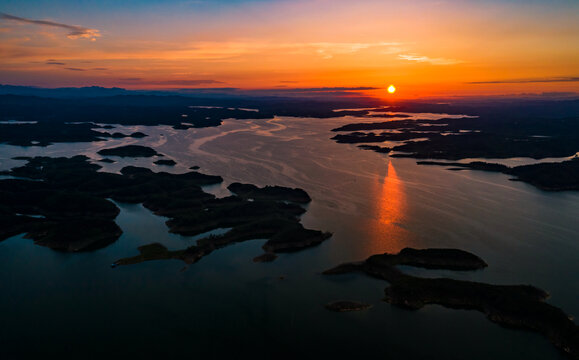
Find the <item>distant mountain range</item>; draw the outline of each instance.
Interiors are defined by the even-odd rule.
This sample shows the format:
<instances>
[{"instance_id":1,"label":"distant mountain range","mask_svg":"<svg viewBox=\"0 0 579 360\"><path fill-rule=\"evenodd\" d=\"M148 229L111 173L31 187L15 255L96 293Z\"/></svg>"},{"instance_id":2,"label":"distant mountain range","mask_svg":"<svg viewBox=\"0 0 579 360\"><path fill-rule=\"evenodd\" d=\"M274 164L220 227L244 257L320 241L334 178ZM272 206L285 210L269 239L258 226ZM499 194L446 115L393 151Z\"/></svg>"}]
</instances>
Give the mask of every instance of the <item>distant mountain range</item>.
<instances>
[{"instance_id":1,"label":"distant mountain range","mask_svg":"<svg viewBox=\"0 0 579 360\"><path fill-rule=\"evenodd\" d=\"M236 89L228 88L189 89L159 90L128 90L123 88L115 87L109 88L97 86L79 87L43 88L44 87L28 86L4 85L0 84L0 95L10 95L33 96L59 98L84 98L105 97L121 95L148 95L169 96L173 95L190 96L197 96L202 95L205 97L230 97Z\"/></svg>"},{"instance_id":2,"label":"distant mountain range","mask_svg":"<svg viewBox=\"0 0 579 360\"><path fill-rule=\"evenodd\" d=\"M104 96L127 95L133 92L122 88L112 87L114 88L106 88L97 86L83 87L78 88L74 87L54 88L45 88L28 86L0 85L0 95L8 95L6 94L16 95L49 97L61 97L65 98L74 97L99 97Z\"/></svg>"},{"instance_id":3,"label":"distant mountain range","mask_svg":"<svg viewBox=\"0 0 579 360\"><path fill-rule=\"evenodd\" d=\"M142 95L199 97L220 99L225 98L251 98L255 99L264 98L302 98L323 99L327 100L340 98L357 99L369 99L360 91L376 89L363 87L332 87L310 88L287 88L265 89L241 89L229 87L199 88L168 89L162 90L131 90L115 87L109 88L98 86L49 88L30 86L4 85L0 84L0 95L9 95L32 96L56 98L85 98L106 97L122 95Z\"/></svg>"},{"instance_id":4,"label":"distant mountain range","mask_svg":"<svg viewBox=\"0 0 579 360\"><path fill-rule=\"evenodd\" d=\"M49 88L34 86L0 85L0 95L9 95L32 96L51 98L95 98L128 95L169 96L192 97L219 100L231 99L244 100L264 100L268 101L284 99L288 100L296 98L361 104L365 102L391 104L400 104L400 102L424 102L434 104L442 102L476 104L500 101L541 100L574 100L579 99L579 92L558 92L528 93L505 95L477 96L458 96L435 97L420 99L377 99L362 92L366 90L376 90L375 88L353 87L286 88L264 89L253 89L249 90L229 87L201 88L172 89L160 90L132 90L116 87L109 88L98 86Z\"/></svg>"}]
</instances>

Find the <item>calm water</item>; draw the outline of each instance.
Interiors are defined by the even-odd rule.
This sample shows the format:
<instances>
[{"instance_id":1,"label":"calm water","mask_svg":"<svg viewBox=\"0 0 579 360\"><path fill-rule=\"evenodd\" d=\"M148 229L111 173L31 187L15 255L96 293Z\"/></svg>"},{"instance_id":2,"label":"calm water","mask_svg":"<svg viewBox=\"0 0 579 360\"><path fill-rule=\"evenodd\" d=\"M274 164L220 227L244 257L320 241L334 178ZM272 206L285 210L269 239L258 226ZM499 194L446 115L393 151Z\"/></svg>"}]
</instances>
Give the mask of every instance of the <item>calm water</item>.
<instances>
[{"instance_id":1,"label":"calm water","mask_svg":"<svg viewBox=\"0 0 579 360\"><path fill-rule=\"evenodd\" d=\"M226 183L206 189L220 196L227 195L226 185L234 181L302 187L314 198L302 220L307 227L333 232L335 236L317 248L280 256L274 263L256 264L250 260L261 253L262 239L223 248L188 268L180 261L158 261L111 269L109 265L118 258L137 254L136 246L158 241L173 249L190 246L196 239L168 233L164 221L141 206L120 204L121 213L116 220L125 233L114 245L91 253L61 254L17 236L0 243L0 359L42 357L119 358L153 355L221 358L226 356L268 358L348 357L366 355L410 359L563 359L557 350L538 334L500 328L478 312L450 310L434 305L415 312L398 309L380 301L387 283L355 274L338 277L323 277L320 272L341 262L362 259L374 253L397 251L404 247L456 247L476 253L489 263L487 270L467 273L405 269L421 276L443 276L502 284L529 283L551 292L549 302L579 316L579 193L545 193L523 183L509 181L506 175L483 172L448 171L441 167L416 165L413 159L396 159L329 140L331 128L356 121L369 121L355 118L317 119L277 118L273 120L230 121L218 128L175 130L169 127L118 127L122 132L143 131L151 136L143 139L126 139L86 144L60 144L41 149L0 145L0 168L4 169L24 163L9 158L19 155L67 156L82 153L99 160L96 150L127 143L149 145L180 163L174 168L152 165L153 159L129 159L113 164L103 164L106 171L117 171L128 163L173 172L183 172L192 165L202 166L200 171L223 176ZM372 310L353 313L333 313L323 309L323 303L346 298L373 303Z\"/></svg>"}]
</instances>

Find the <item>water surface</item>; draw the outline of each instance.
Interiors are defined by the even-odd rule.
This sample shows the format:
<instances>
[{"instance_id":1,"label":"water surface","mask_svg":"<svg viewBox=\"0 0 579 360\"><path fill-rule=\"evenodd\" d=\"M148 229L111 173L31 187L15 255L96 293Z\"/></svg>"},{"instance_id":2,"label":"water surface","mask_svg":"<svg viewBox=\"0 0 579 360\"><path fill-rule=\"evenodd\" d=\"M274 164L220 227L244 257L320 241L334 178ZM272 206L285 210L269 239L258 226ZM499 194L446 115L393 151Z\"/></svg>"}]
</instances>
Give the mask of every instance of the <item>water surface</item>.
<instances>
[{"instance_id":1,"label":"water surface","mask_svg":"<svg viewBox=\"0 0 579 360\"><path fill-rule=\"evenodd\" d=\"M248 354L256 358L339 357L367 355L411 359L437 358L454 359L559 359L564 358L549 342L538 334L501 328L477 312L452 310L430 305L418 311L401 310L381 301L386 282L354 274L337 277L323 277L320 272L341 262L362 259L374 253L398 251L404 247L455 247L476 253L490 265L486 270L474 272L433 271L404 268L409 272L423 276L443 276L501 284L530 283L550 292L549 302L570 314L579 315L579 222L579 194L572 192L549 193L520 182L511 182L505 174L470 171L448 171L441 167L417 165L414 159L394 158L330 140L332 127L369 119L347 117L334 119L278 118L271 120L227 120L218 128L175 130L169 127L120 126L114 130L126 133L141 131L151 136L141 139L119 139L92 143L58 144L43 148L0 145L0 169L10 168L24 162L9 159L14 156L68 156L82 153L96 160L98 149L124 144L149 145L179 163L174 167L152 165L153 159L125 159L113 164L103 164L103 171L118 171L127 164L151 167L156 171L182 172L197 164L202 172L224 176L224 184L206 189L221 197L229 194L225 187L233 181L304 188L313 199L301 221L308 227L333 232L334 236L316 248L280 256L275 262L255 264L250 260L261 253L262 239L223 248L189 267L178 261L157 261L111 269L109 265L118 258L135 255L140 245L158 241L173 249L191 245L196 239L167 233L163 218L155 216L141 206L118 204L122 211L116 221L125 232L117 242L106 248L91 253L67 254L40 247L19 235L0 243L0 308L4 314L0 327L0 354L9 359L36 355L93 358L161 355L218 358ZM364 312L339 314L324 310L323 303L341 299L357 300L372 303L374 307ZM443 115L429 114L434 119Z\"/></svg>"}]
</instances>

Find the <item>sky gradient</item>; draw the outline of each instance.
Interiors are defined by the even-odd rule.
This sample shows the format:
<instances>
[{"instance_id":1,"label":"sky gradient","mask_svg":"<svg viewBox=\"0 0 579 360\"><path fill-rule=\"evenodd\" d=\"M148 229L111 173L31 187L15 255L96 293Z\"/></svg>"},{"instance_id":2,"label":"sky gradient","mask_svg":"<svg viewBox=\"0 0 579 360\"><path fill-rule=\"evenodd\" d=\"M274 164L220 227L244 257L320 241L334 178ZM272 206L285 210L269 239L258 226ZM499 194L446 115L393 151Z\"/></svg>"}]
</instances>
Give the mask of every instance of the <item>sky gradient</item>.
<instances>
[{"instance_id":1,"label":"sky gradient","mask_svg":"<svg viewBox=\"0 0 579 360\"><path fill-rule=\"evenodd\" d=\"M434 1L316 0L272 1L224 0L126 1L94 0L0 1L0 84L50 86L115 86L133 89L216 88L264 89L354 87L377 88L381 90L365 90L368 94L386 97L388 84L395 84L398 90L395 96L407 97L480 95L556 92L579 92L579 0L525 1Z\"/></svg>"}]
</instances>

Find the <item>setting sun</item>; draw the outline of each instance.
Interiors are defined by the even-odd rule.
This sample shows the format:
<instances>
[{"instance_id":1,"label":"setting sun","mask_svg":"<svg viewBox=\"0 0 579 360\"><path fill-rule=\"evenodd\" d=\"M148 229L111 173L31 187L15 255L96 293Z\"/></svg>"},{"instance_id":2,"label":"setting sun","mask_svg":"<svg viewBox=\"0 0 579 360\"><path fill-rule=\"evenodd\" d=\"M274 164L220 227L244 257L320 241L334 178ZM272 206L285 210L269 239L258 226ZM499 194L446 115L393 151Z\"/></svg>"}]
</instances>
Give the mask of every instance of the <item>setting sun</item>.
<instances>
[{"instance_id":1,"label":"setting sun","mask_svg":"<svg viewBox=\"0 0 579 360\"><path fill-rule=\"evenodd\" d=\"M395 93L396 89L397 88L393 85L390 85L387 90L388 92L388 93L392 94Z\"/></svg>"}]
</instances>

